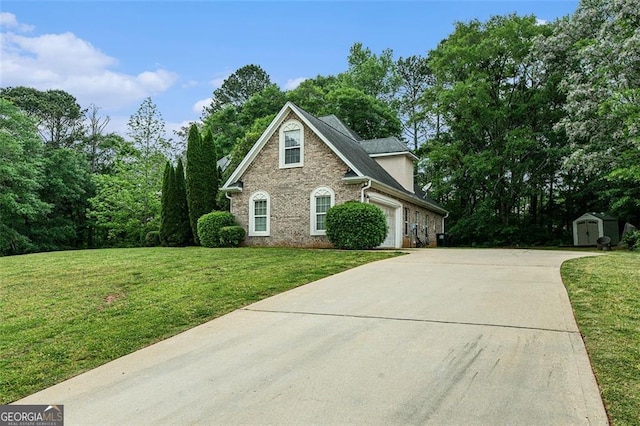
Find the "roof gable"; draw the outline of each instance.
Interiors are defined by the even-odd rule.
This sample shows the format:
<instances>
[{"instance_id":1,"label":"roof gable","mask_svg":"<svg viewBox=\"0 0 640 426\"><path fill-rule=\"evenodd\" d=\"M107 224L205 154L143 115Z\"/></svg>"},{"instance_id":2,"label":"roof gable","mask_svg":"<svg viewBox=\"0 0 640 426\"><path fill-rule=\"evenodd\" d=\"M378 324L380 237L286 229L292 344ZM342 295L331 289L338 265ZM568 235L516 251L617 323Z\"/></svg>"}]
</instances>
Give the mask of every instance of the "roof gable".
<instances>
[{"instance_id":1,"label":"roof gable","mask_svg":"<svg viewBox=\"0 0 640 426\"><path fill-rule=\"evenodd\" d=\"M308 127L353 171L359 176L364 176L356 164L351 161L350 157L337 148L329 139L343 138L348 140L357 145L354 141L334 128L298 107L293 102L287 102L272 121L222 187L223 190L232 187L235 182L239 180L249 166L255 159L265 145L284 121L291 111Z\"/></svg>"}]
</instances>

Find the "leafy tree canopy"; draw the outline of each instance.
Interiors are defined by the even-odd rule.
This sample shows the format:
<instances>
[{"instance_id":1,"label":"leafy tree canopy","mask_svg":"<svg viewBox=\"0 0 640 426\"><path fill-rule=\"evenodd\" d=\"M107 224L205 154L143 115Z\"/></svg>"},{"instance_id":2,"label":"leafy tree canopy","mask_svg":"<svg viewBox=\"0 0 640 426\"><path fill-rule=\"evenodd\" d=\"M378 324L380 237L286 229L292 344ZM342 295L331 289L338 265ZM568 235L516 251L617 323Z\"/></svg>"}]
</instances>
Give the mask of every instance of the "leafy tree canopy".
<instances>
[{"instance_id":1,"label":"leafy tree canopy","mask_svg":"<svg viewBox=\"0 0 640 426\"><path fill-rule=\"evenodd\" d=\"M357 42L351 46L348 61L349 68L345 73L340 75L346 86L355 88L386 103L392 108L395 104L394 100L397 92L401 84L401 79L397 72L396 64L393 59L393 51L390 49L383 50L380 55L373 54L370 49L363 47L362 43Z\"/></svg>"},{"instance_id":2,"label":"leafy tree canopy","mask_svg":"<svg viewBox=\"0 0 640 426\"><path fill-rule=\"evenodd\" d=\"M85 111L81 109L75 97L63 90L54 90L40 91L33 88L20 86L0 89L0 97L7 99L37 120L37 126L43 140L54 148L63 147L73 147L78 144L84 132L83 123Z\"/></svg>"},{"instance_id":3,"label":"leafy tree canopy","mask_svg":"<svg viewBox=\"0 0 640 426\"><path fill-rule=\"evenodd\" d=\"M548 26L538 25L535 17L495 16L484 23L477 20L457 24L454 32L429 54L429 64L436 81L430 92L425 108L441 115L444 121L442 134L426 148L427 158L423 163L429 181L433 183L432 195L446 201L455 223L450 232L458 233L462 240L514 244L524 233L524 228L537 220L541 195L556 178L560 160L562 141L553 130L556 117L549 114L553 90L547 90L548 76L540 69L539 62L530 55L533 40L549 31Z\"/></svg>"},{"instance_id":4,"label":"leafy tree canopy","mask_svg":"<svg viewBox=\"0 0 640 426\"><path fill-rule=\"evenodd\" d=\"M272 84L269 75L258 65L251 64L242 67L226 78L220 87L214 90L212 104L205 110L208 115L226 106L234 106L240 108L255 94L263 90L267 87Z\"/></svg>"},{"instance_id":5,"label":"leafy tree canopy","mask_svg":"<svg viewBox=\"0 0 640 426\"><path fill-rule=\"evenodd\" d=\"M42 186L43 166L42 145L39 139L35 121L6 99L0 99L0 255L23 253L32 249L32 243L28 237L29 227L30 222L44 217L51 209L51 205L41 200L39 192Z\"/></svg>"},{"instance_id":6,"label":"leafy tree canopy","mask_svg":"<svg viewBox=\"0 0 640 426\"><path fill-rule=\"evenodd\" d=\"M555 23L553 34L549 37L539 40L538 49L547 66L562 69L561 89L566 96L564 107L566 114L560 121L558 127L564 131L569 139L572 153L565 164L568 173L585 175L590 181L601 179L606 190L611 211L628 220L640 222L640 114L640 70L638 56L640 52L640 8L635 0L608 1L604 0L582 0L573 15Z\"/></svg>"}]
</instances>

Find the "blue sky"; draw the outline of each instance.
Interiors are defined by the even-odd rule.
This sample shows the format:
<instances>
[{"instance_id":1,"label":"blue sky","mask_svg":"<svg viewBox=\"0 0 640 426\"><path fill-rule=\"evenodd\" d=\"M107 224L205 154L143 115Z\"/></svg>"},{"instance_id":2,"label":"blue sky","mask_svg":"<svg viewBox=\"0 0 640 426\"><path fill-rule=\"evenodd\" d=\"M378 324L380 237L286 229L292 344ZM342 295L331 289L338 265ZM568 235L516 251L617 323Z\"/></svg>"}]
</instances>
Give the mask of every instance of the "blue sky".
<instances>
[{"instance_id":1,"label":"blue sky","mask_svg":"<svg viewBox=\"0 0 640 426\"><path fill-rule=\"evenodd\" d=\"M291 1L287 2L159 1L1 1L0 6L1 47L0 54L0 87L24 85L44 90L52 88L63 89L74 95L84 108L93 103L102 108L102 114L112 117L108 130L125 134L127 119L149 95L157 105L169 130L199 118L201 107L227 76L246 64L259 64L282 89L291 89L303 79L320 75L335 75L346 70L349 47L357 41L377 54L386 48L392 49L395 57L426 54L451 33L457 21L465 22L475 18L483 21L494 15L508 14L533 15L542 20L551 21L575 12L578 0L496 1Z\"/></svg>"}]
</instances>

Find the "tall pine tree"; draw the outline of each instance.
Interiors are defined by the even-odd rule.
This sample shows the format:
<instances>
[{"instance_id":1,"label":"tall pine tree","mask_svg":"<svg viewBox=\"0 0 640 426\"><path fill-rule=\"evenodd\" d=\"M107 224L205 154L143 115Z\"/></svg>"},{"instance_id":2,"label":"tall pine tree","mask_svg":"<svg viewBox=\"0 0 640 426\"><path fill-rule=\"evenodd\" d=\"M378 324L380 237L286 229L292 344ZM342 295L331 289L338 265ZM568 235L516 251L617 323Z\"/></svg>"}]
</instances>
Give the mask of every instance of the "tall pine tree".
<instances>
[{"instance_id":1,"label":"tall pine tree","mask_svg":"<svg viewBox=\"0 0 640 426\"><path fill-rule=\"evenodd\" d=\"M203 215L216 209L215 199L218 187L215 149L212 136L210 131L207 132L204 139L202 139L197 127L194 123L190 129L187 144L186 188L190 222L195 244L200 244L197 234L197 221Z\"/></svg>"}]
</instances>

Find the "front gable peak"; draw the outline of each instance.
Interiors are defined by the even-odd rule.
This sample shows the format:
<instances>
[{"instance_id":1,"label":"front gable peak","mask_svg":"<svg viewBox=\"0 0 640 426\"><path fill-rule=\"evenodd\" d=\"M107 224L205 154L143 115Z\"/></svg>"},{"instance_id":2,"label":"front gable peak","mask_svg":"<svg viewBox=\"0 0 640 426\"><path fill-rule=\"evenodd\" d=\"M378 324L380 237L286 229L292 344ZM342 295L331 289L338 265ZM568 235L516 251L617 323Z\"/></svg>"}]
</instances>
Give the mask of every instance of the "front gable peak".
<instances>
[{"instance_id":1,"label":"front gable peak","mask_svg":"<svg viewBox=\"0 0 640 426\"><path fill-rule=\"evenodd\" d=\"M242 176L264 147L277 131L279 135L279 168L302 167L304 164L304 141L307 137L305 128L314 133L351 169L362 175L346 156L335 147L322 131L318 130L318 123L313 120L320 121L291 102L287 102L272 121L222 187L222 191L231 191L237 187L236 182L240 180Z\"/></svg>"}]
</instances>

